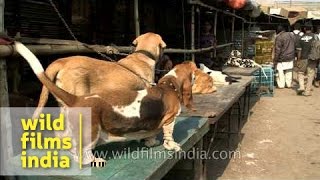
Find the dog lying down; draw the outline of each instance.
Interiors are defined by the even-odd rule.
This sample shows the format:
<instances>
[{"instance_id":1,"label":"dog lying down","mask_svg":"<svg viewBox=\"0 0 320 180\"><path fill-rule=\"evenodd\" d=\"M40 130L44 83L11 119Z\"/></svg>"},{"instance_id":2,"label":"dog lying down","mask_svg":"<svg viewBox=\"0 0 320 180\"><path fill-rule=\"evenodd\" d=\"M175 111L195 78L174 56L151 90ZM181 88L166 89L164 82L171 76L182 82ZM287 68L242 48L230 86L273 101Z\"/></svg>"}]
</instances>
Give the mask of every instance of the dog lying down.
<instances>
[{"instance_id":1,"label":"dog lying down","mask_svg":"<svg viewBox=\"0 0 320 180\"><path fill-rule=\"evenodd\" d=\"M194 83L192 87L192 93L195 94L206 94L214 92L217 90L216 86L214 86L213 78L208 74L204 72L199 69L198 68L195 72L195 78Z\"/></svg>"},{"instance_id":2,"label":"dog lying down","mask_svg":"<svg viewBox=\"0 0 320 180\"><path fill-rule=\"evenodd\" d=\"M208 74L212 77L214 86L215 85L228 85L233 83L231 82L238 82L237 78L238 79L242 78L240 77L235 77L225 74L220 71L215 71L210 69L203 64L201 63L200 65L200 69L204 72Z\"/></svg>"},{"instance_id":3,"label":"dog lying down","mask_svg":"<svg viewBox=\"0 0 320 180\"><path fill-rule=\"evenodd\" d=\"M159 143L154 137L163 130L164 136L163 146L168 150L178 151L181 149L179 144L174 141L173 134L175 119L179 114L181 110L181 103L192 110L192 79L197 68L193 62L187 62L177 65L160 80L156 86L150 87L143 90L136 91L128 89L127 91L120 92L110 91L81 96L77 96L69 93L61 89L57 86L47 77L41 64L34 54L21 43L15 41L15 46L18 52L24 57L31 67L38 78L49 91L64 102L69 107L91 107L92 112L91 125L91 139L83 142L83 164L88 164L92 162L105 162L104 159L94 157L92 151L96 146L99 140L104 143L118 141L138 140L145 139L147 146L153 146ZM69 134L65 133L65 136L73 137L73 147L71 151L75 160L79 162L77 154L78 142L78 132L75 130L78 125L78 118L66 117L68 122L67 126L74 131L69 131ZM90 134L89 130L83 129L83 139L86 139L86 135ZM119 102L119 96L125 97Z\"/></svg>"}]
</instances>

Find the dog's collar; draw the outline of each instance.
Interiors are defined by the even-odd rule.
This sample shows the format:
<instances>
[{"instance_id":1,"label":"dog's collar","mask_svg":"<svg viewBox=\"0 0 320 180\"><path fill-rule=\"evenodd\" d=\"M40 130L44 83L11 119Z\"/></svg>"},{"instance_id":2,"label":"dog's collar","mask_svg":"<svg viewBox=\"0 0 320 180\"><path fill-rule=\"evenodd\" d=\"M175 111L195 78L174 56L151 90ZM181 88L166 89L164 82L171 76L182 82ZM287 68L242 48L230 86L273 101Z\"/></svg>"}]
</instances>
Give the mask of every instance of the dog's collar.
<instances>
[{"instance_id":1,"label":"dog's collar","mask_svg":"<svg viewBox=\"0 0 320 180\"><path fill-rule=\"evenodd\" d=\"M151 53L149 51L143 50L138 50L133 53L140 53L154 60L155 62L157 60L155 56Z\"/></svg>"}]
</instances>

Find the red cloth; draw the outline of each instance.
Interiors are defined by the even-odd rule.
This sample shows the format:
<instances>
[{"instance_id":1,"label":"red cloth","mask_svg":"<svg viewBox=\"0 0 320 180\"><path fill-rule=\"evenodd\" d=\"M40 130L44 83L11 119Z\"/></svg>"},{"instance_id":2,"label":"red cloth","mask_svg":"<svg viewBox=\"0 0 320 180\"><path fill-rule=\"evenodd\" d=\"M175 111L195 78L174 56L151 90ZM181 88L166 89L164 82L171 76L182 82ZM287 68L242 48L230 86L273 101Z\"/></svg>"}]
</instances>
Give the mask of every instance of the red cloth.
<instances>
[{"instance_id":1,"label":"red cloth","mask_svg":"<svg viewBox=\"0 0 320 180\"><path fill-rule=\"evenodd\" d=\"M12 43L13 42L5 38L0 38L0 45L8 45Z\"/></svg>"}]
</instances>

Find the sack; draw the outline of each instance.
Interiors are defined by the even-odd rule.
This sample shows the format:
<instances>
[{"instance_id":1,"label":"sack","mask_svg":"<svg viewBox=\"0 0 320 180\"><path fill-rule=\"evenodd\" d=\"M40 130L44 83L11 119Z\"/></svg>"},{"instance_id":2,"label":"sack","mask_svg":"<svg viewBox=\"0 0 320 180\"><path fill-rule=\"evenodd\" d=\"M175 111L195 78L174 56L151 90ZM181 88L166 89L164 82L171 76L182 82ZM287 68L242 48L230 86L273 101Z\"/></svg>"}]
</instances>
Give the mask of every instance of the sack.
<instances>
[{"instance_id":1,"label":"sack","mask_svg":"<svg viewBox=\"0 0 320 180\"><path fill-rule=\"evenodd\" d=\"M308 58L308 59L313 60L320 60L320 41L315 35L313 42L312 40L311 48Z\"/></svg>"}]
</instances>

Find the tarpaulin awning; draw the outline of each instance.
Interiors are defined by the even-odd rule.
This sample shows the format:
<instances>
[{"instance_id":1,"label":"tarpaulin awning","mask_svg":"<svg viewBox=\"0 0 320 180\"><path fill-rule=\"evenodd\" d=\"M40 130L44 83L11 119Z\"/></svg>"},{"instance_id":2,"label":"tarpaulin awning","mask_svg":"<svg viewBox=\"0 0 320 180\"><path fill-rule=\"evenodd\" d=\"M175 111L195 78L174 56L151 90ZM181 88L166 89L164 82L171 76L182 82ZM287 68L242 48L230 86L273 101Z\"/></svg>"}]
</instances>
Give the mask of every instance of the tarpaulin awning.
<instances>
[{"instance_id":1,"label":"tarpaulin awning","mask_svg":"<svg viewBox=\"0 0 320 180\"><path fill-rule=\"evenodd\" d=\"M307 19L308 18L309 19L313 19L320 20L320 11L308 11Z\"/></svg>"},{"instance_id":2,"label":"tarpaulin awning","mask_svg":"<svg viewBox=\"0 0 320 180\"><path fill-rule=\"evenodd\" d=\"M266 14L271 15L275 15L280 17L287 18L289 22L291 25L295 23L297 21L301 19L307 19L305 18L312 19L320 19L320 11L309 11L305 8L301 7L291 7L275 8L265 7L261 10Z\"/></svg>"}]
</instances>

